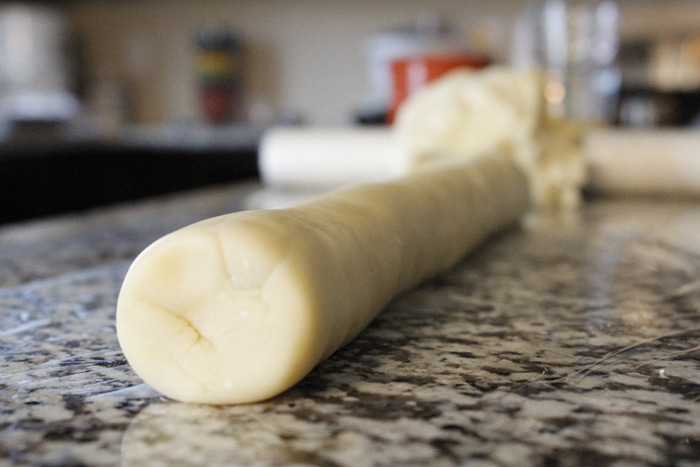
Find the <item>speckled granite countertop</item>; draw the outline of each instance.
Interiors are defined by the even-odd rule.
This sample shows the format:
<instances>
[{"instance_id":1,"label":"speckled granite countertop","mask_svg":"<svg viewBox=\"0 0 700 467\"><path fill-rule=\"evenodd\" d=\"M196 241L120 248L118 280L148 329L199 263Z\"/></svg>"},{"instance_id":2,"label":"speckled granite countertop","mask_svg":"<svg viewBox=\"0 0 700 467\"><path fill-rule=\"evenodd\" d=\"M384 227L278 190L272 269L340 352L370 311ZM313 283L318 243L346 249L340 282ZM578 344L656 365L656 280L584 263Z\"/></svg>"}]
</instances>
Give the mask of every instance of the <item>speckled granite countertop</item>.
<instances>
[{"instance_id":1,"label":"speckled granite countertop","mask_svg":"<svg viewBox=\"0 0 700 467\"><path fill-rule=\"evenodd\" d=\"M577 218L543 221L504 233L486 244L451 272L396 300L360 337L320 366L299 385L268 403L229 407L199 406L165 401L140 382L123 359L114 331L114 309L120 282L132 257L158 236L199 219L243 208L256 186L240 184L82 215L0 228L0 463L23 465L299 465L342 466L386 465L476 466L581 465L700 465L700 201L591 200Z\"/></svg>"}]
</instances>

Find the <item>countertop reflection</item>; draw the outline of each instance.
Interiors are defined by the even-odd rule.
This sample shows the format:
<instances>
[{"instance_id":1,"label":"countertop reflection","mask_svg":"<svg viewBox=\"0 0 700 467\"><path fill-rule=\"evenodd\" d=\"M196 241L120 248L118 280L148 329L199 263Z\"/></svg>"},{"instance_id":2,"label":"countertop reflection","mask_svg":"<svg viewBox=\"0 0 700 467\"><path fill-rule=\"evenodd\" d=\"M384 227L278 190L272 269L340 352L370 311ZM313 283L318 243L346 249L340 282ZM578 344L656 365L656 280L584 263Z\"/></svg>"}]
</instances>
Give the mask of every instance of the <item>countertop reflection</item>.
<instances>
[{"instance_id":1,"label":"countertop reflection","mask_svg":"<svg viewBox=\"0 0 700 467\"><path fill-rule=\"evenodd\" d=\"M469 256L459 267L397 299L369 328L287 393L264 403L227 407L180 404L155 395L130 369L118 347L114 327L114 309L120 282L132 257L158 236L199 219L246 208L261 188L255 183L241 183L83 214L0 228L0 341L3 356L0 362L0 456L17 465L457 465L472 462L479 465L692 465L700 456L700 203L692 200L592 199L578 215L562 219L537 219L497 236Z\"/></svg>"}]
</instances>

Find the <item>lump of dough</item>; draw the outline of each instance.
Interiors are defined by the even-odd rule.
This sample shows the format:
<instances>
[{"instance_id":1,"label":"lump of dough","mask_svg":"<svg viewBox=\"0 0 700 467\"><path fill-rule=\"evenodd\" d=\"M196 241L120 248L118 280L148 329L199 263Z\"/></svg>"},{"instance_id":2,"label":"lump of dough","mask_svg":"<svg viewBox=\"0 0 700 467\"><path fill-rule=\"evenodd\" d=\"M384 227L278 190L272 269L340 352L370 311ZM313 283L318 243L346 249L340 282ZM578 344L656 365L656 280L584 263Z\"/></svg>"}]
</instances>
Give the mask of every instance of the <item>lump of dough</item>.
<instances>
[{"instance_id":1,"label":"lump of dough","mask_svg":"<svg viewBox=\"0 0 700 467\"><path fill-rule=\"evenodd\" d=\"M541 71L533 68L519 69L497 66L493 66L482 70L460 69L449 73L430 84L407 99L398 112L393 130L403 150L410 154L414 170L429 166L453 163L460 160L469 160L494 151L506 152L529 176L532 208L550 211L573 209L580 203L580 192L586 181L586 168L580 148L585 126L577 122L555 119L547 115L544 94L544 77Z\"/></svg>"},{"instance_id":2,"label":"lump of dough","mask_svg":"<svg viewBox=\"0 0 700 467\"><path fill-rule=\"evenodd\" d=\"M399 109L394 127L399 143L413 155L415 165L420 165L438 161L472 159L497 149L509 148L519 151L527 151L541 123L544 106L540 74L533 69L516 70L500 67L490 67L482 70L458 69L435 81L410 97Z\"/></svg>"},{"instance_id":3,"label":"lump of dough","mask_svg":"<svg viewBox=\"0 0 700 467\"><path fill-rule=\"evenodd\" d=\"M120 291L117 308L117 333L123 352L133 369L151 386L168 397L187 402L222 404L254 402L270 398L288 389L339 348L354 338L393 298L421 282L455 265L462 257L491 234L519 220L528 207L527 179L509 157L491 155L452 167L430 170L386 183L354 187L327 194L305 204L289 209L241 212L202 221L165 236L144 250L131 265Z\"/></svg>"}]
</instances>

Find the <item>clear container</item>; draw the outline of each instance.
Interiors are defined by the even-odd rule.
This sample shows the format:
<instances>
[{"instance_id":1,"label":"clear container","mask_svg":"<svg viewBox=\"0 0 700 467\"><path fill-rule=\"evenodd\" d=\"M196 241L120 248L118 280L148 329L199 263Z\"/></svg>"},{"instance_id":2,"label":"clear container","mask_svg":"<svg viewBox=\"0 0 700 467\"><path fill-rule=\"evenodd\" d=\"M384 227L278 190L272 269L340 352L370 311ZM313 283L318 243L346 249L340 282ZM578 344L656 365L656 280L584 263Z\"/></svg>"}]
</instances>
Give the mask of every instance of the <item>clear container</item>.
<instances>
[{"instance_id":1,"label":"clear container","mask_svg":"<svg viewBox=\"0 0 700 467\"><path fill-rule=\"evenodd\" d=\"M617 4L612 1L586 1L573 3L562 0L545 0L529 4L517 22L515 28L511 59L514 65L539 65L546 71L547 79L545 94L550 113L555 116L609 122L614 118L621 81L621 76L617 63L620 13Z\"/></svg>"}]
</instances>

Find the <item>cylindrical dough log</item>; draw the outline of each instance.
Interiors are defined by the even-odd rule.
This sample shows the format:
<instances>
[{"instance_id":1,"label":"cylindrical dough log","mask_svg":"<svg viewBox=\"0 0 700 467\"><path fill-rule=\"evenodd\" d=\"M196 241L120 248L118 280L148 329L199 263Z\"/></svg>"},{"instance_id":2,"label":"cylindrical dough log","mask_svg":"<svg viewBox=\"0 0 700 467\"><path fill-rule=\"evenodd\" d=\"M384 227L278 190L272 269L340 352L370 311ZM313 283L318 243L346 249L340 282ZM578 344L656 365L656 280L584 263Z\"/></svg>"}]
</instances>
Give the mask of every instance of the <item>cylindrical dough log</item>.
<instances>
[{"instance_id":1,"label":"cylindrical dough log","mask_svg":"<svg viewBox=\"0 0 700 467\"><path fill-rule=\"evenodd\" d=\"M270 398L293 386L318 364L355 337L394 297L454 265L469 251L488 236L521 218L529 203L526 177L508 158L493 155L451 168L418 174L381 184L357 186L327 194L300 206L281 210L239 212L199 222L163 237L141 253L127 273L117 304L117 332L124 353L135 372L160 393L181 401L218 404L246 403Z\"/></svg>"}]
</instances>

